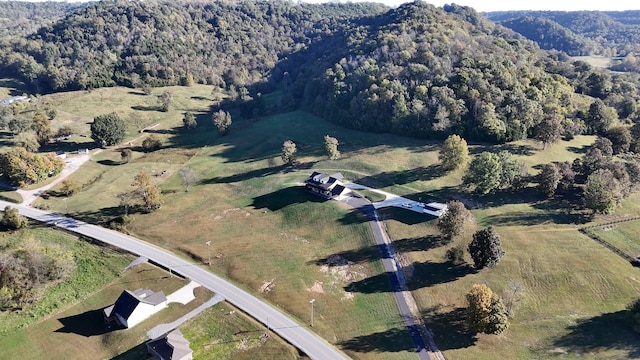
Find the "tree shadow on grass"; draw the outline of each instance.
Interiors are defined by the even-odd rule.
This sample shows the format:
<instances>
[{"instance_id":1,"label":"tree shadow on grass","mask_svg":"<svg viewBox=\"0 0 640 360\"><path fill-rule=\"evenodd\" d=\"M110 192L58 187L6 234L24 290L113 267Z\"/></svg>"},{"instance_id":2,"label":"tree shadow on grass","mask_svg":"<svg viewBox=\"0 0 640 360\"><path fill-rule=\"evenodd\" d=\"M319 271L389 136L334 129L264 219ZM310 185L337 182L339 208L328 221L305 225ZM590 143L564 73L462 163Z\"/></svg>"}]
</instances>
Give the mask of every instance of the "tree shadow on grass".
<instances>
[{"instance_id":1,"label":"tree shadow on grass","mask_svg":"<svg viewBox=\"0 0 640 360\"><path fill-rule=\"evenodd\" d=\"M329 261L331 257L339 256L349 262L357 264L371 262L379 260L382 255L387 253L384 245L373 245L357 249L349 250L333 254L329 256L308 262L312 264L321 265L336 266L342 264ZM412 238L397 240L393 241L393 246L396 251L400 252L423 251L445 245L441 238L436 236L426 236L428 237Z\"/></svg>"},{"instance_id":2,"label":"tree shadow on grass","mask_svg":"<svg viewBox=\"0 0 640 360\"><path fill-rule=\"evenodd\" d=\"M244 181L249 179L262 177L276 174L282 172L286 167L286 165L281 165L279 166L269 167L253 170L243 173L236 174L224 177L217 177L204 180L200 183L205 184L210 184L231 183Z\"/></svg>"},{"instance_id":3,"label":"tree shadow on grass","mask_svg":"<svg viewBox=\"0 0 640 360\"><path fill-rule=\"evenodd\" d=\"M588 145L586 145L579 147L575 146L571 146L567 148L569 151L577 154L586 154L586 153L589 149L592 146Z\"/></svg>"},{"instance_id":4,"label":"tree shadow on grass","mask_svg":"<svg viewBox=\"0 0 640 360\"><path fill-rule=\"evenodd\" d=\"M130 109L141 111L162 111L162 107L157 105L147 106L139 105L135 105L130 107L132 108Z\"/></svg>"},{"instance_id":5,"label":"tree shadow on grass","mask_svg":"<svg viewBox=\"0 0 640 360\"><path fill-rule=\"evenodd\" d=\"M475 269L467 264L457 265L450 262L440 263L427 262L421 263L413 263L414 271L412 279L407 284L407 289L411 291L435 285L455 281L467 275L476 273ZM389 278L396 276L391 273L385 272L362 280L353 282L345 286L345 290L350 292L371 293L392 292L393 290L389 283Z\"/></svg>"},{"instance_id":6,"label":"tree shadow on grass","mask_svg":"<svg viewBox=\"0 0 640 360\"><path fill-rule=\"evenodd\" d=\"M120 161L116 161L109 159L105 159L101 160L98 160L97 163L107 166L116 166L124 164L124 162Z\"/></svg>"},{"instance_id":7,"label":"tree shadow on grass","mask_svg":"<svg viewBox=\"0 0 640 360\"><path fill-rule=\"evenodd\" d=\"M94 211L75 212L70 214L73 218L92 224L105 225L110 223L117 217L124 215L124 207L114 206L112 207L107 207ZM129 207L129 214L134 214L137 210L135 206Z\"/></svg>"},{"instance_id":8,"label":"tree shadow on grass","mask_svg":"<svg viewBox=\"0 0 640 360\"><path fill-rule=\"evenodd\" d=\"M90 310L83 313L57 319L64 326L54 331L60 333L73 333L87 337L102 335L112 331L122 329L122 327L114 326L109 327L105 324L103 310L101 309L94 310Z\"/></svg>"},{"instance_id":9,"label":"tree shadow on grass","mask_svg":"<svg viewBox=\"0 0 640 360\"><path fill-rule=\"evenodd\" d=\"M554 340L554 346L566 348L575 353L579 354L583 354L587 352L599 352L605 350L617 350L626 351L629 358L636 358L640 357L640 334L634 332L630 329L628 309L616 312L603 314L592 318L577 321L575 325L568 327L569 333Z\"/></svg>"},{"instance_id":10,"label":"tree shadow on grass","mask_svg":"<svg viewBox=\"0 0 640 360\"><path fill-rule=\"evenodd\" d=\"M277 211L290 205L311 202L315 202L319 203L327 200L309 193L299 186L294 186L281 189L274 192L256 197L253 200L252 206L258 209L268 209L272 211Z\"/></svg>"},{"instance_id":11,"label":"tree shadow on grass","mask_svg":"<svg viewBox=\"0 0 640 360\"><path fill-rule=\"evenodd\" d=\"M466 309L461 307L455 308L448 312L438 307L422 310L422 316L428 329L433 333L434 340L440 350L449 350L467 348L474 345L478 340L475 332L468 328L466 321Z\"/></svg>"},{"instance_id":12,"label":"tree shadow on grass","mask_svg":"<svg viewBox=\"0 0 640 360\"><path fill-rule=\"evenodd\" d=\"M413 225L430 221L436 220L437 218L433 216L426 214L418 213L414 211L396 207L386 207L378 210L379 218L382 220L393 220L409 225Z\"/></svg>"},{"instance_id":13,"label":"tree shadow on grass","mask_svg":"<svg viewBox=\"0 0 640 360\"><path fill-rule=\"evenodd\" d=\"M399 328L395 327L385 331L355 337L349 340L338 343L338 346L345 351L351 351L364 353L371 352L378 352L376 353L389 352L415 351L415 349L408 331L406 327Z\"/></svg>"},{"instance_id":14,"label":"tree shadow on grass","mask_svg":"<svg viewBox=\"0 0 640 360\"><path fill-rule=\"evenodd\" d=\"M446 175L445 169L439 164L435 164L425 167L420 167L408 170L384 172L369 176L363 177L353 181L353 182L370 187L379 188L395 185L402 185L418 181L426 181L438 178Z\"/></svg>"}]
</instances>

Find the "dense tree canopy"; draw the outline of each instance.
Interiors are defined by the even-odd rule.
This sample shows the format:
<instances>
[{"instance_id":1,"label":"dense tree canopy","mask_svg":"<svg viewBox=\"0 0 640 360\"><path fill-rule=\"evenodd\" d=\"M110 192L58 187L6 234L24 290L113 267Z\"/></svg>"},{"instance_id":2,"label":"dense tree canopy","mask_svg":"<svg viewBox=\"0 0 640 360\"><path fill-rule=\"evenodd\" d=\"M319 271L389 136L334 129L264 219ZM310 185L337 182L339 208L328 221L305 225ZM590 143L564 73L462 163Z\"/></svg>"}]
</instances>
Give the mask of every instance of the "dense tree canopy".
<instances>
[{"instance_id":1,"label":"dense tree canopy","mask_svg":"<svg viewBox=\"0 0 640 360\"><path fill-rule=\"evenodd\" d=\"M91 126L91 135L92 139L102 146L109 146L114 145L122 141L126 134L126 124L123 119L119 117L116 113L112 113L96 116Z\"/></svg>"},{"instance_id":2,"label":"dense tree canopy","mask_svg":"<svg viewBox=\"0 0 640 360\"><path fill-rule=\"evenodd\" d=\"M440 150L438 157L439 160L444 169L449 170L453 170L466 167L469 161L469 152L467 142L457 134L451 134L445 141Z\"/></svg>"},{"instance_id":3,"label":"dense tree canopy","mask_svg":"<svg viewBox=\"0 0 640 360\"><path fill-rule=\"evenodd\" d=\"M497 234L494 228L490 226L490 227L480 230L474 233L472 242L469 244L468 249L476 268L481 269L485 267L492 267L498 264L505 253L501 245L501 238L499 234Z\"/></svg>"}]
</instances>

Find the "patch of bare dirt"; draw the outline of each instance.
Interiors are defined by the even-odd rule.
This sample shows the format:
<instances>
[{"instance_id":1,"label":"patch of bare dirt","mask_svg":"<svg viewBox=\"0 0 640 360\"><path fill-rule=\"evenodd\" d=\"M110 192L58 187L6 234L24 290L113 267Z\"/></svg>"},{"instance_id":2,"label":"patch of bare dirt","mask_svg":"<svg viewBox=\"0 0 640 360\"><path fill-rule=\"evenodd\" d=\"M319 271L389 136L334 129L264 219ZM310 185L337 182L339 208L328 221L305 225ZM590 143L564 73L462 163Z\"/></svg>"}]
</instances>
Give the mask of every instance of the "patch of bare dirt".
<instances>
[{"instance_id":1,"label":"patch of bare dirt","mask_svg":"<svg viewBox=\"0 0 640 360\"><path fill-rule=\"evenodd\" d=\"M325 283L323 288L335 289L339 289L344 292L341 300L352 300L355 294L342 290L345 284L365 278L365 274L362 272L363 267L354 263L339 255L330 255L327 259L325 264L320 267L320 271L330 276L331 280Z\"/></svg>"},{"instance_id":2,"label":"patch of bare dirt","mask_svg":"<svg viewBox=\"0 0 640 360\"><path fill-rule=\"evenodd\" d=\"M265 281L259 289L258 291L261 293L267 293L273 290L273 289L275 285L275 278L270 281Z\"/></svg>"},{"instance_id":3,"label":"patch of bare dirt","mask_svg":"<svg viewBox=\"0 0 640 360\"><path fill-rule=\"evenodd\" d=\"M315 281L314 285L307 289L307 291L315 293L324 294L325 292L323 286L323 282L319 281Z\"/></svg>"}]
</instances>

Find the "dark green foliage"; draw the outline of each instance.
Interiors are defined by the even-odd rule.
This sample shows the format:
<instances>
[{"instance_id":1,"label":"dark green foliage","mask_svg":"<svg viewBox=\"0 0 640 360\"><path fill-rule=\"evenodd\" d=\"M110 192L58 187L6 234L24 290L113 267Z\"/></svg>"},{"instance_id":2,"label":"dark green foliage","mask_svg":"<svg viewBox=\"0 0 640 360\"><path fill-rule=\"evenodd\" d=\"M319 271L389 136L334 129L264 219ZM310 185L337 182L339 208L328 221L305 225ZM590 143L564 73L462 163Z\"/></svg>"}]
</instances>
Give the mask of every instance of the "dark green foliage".
<instances>
[{"instance_id":1,"label":"dark green foliage","mask_svg":"<svg viewBox=\"0 0 640 360\"><path fill-rule=\"evenodd\" d=\"M585 207L592 210L595 213L602 213L607 214L612 212L621 203L623 196L623 188L619 181L609 169L598 169L589 175L585 183L583 199Z\"/></svg>"},{"instance_id":2,"label":"dark green foliage","mask_svg":"<svg viewBox=\"0 0 640 360\"><path fill-rule=\"evenodd\" d=\"M505 253L501 246L501 237L496 233L494 228L490 226L490 227L480 230L474 233L472 242L468 245L468 250L474 262L475 267L479 269L496 266Z\"/></svg>"},{"instance_id":3,"label":"dark green foliage","mask_svg":"<svg viewBox=\"0 0 640 360\"><path fill-rule=\"evenodd\" d=\"M464 251L461 245L458 245L447 249L445 256L446 255L447 260L452 262L453 264L458 265L464 263Z\"/></svg>"},{"instance_id":4,"label":"dark green foliage","mask_svg":"<svg viewBox=\"0 0 640 360\"><path fill-rule=\"evenodd\" d=\"M590 105L585 123L593 134L604 134L611 124L617 119L617 115L616 110L604 104L603 100L597 99Z\"/></svg>"},{"instance_id":5,"label":"dark green foliage","mask_svg":"<svg viewBox=\"0 0 640 360\"><path fill-rule=\"evenodd\" d=\"M126 123L115 113L106 114L95 117L91 127L91 138L98 143L102 147L115 145L123 140L126 134Z\"/></svg>"},{"instance_id":6,"label":"dark green foliage","mask_svg":"<svg viewBox=\"0 0 640 360\"><path fill-rule=\"evenodd\" d=\"M466 225L473 220L473 215L467 210L462 202L455 200L447 203L447 211L438 219L437 226L440 232L445 239L450 240L463 234L466 229Z\"/></svg>"},{"instance_id":7,"label":"dark green foliage","mask_svg":"<svg viewBox=\"0 0 640 360\"><path fill-rule=\"evenodd\" d=\"M502 299L493 293L491 305L491 310L489 314L489 320L485 330L486 333L491 334L500 334L504 332L508 328L509 324L508 320L509 318L507 310Z\"/></svg>"},{"instance_id":8,"label":"dark green foliage","mask_svg":"<svg viewBox=\"0 0 640 360\"><path fill-rule=\"evenodd\" d=\"M546 149L546 145L558 142L560 139L564 129L561 122L562 118L557 114L553 113L546 116L543 121L538 124L533 128L534 138L539 141L543 143L543 149Z\"/></svg>"},{"instance_id":9,"label":"dark green foliage","mask_svg":"<svg viewBox=\"0 0 640 360\"><path fill-rule=\"evenodd\" d=\"M27 219L19 213L18 209L14 208L10 206L6 206L4 210L2 220L2 225L7 229L12 230L16 230L26 226L28 223Z\"/></svg>"},{"instance_id":10,"label":"dark green foliage","mask_svg":"<svg viewBox=\"0 0 640 360\"><path fill-rule=\"evenodd\" d=\"M612 145L612 154L620 154L625 153L629 151L632 139L631 133L628 127L622 126L617 126L609 129L606 133L606 137L611 141Z\"/></svg>"},{"instance_id":11,"label":"dark green foliage","mask_svg":"<svg viewBox=\"0 0 640 360\"><path fill-rule=\"evenodd\" d=\"M592 148L599 149L602 155L606 157L611 157L614 153L612 141L605 137L598 137L592 146Z\"/></svg>"},{"instance_id":12,"label":"dark green foliage","mask_svg":"<svg viewBox=\"0 0 640 360\"><path fill-rule=\"evenodd\" d=\"M484 152L479 155L474 157L470 164L467 174L463 178L464 184L475 187L475 191L481 194L486 194L497 190L501 184L502 164L498 155L488 152Z\"/></svg>"},{"instance_id":13,"label":"dark green foliage","mask_svg":"<svg viewBox=\"0 0 640 360\"><path fill-rule=\"evenodd\" d=\"M549 198L553 197L555 194L559 184L562 177L558 169L554 163L544 164L538 177L538 188L540 192L544 195Z\"/></svg>"}]
</instances>

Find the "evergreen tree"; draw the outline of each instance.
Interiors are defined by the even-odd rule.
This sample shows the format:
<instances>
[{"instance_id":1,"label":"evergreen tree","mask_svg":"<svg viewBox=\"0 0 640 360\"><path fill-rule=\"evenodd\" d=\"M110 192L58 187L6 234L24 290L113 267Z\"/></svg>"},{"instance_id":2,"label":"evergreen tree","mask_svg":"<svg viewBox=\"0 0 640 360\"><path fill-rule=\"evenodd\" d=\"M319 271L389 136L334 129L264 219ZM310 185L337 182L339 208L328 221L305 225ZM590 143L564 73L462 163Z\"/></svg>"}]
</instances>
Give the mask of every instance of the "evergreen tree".
<instances>
[{"instance_id":1,"label":"evergreen tree","mask_svg":"<svg viewBox=\"0 0 640 360\"><path fill-rule=\"evenodd\" d=\"M478 231L473 235L473 239L469 245L468 250L474 262L475 267L479 269L486 267L492 267L498 264L505 253L501 246L501 237L497 234L492 226Z\"/></svg>"}]
</instances>

